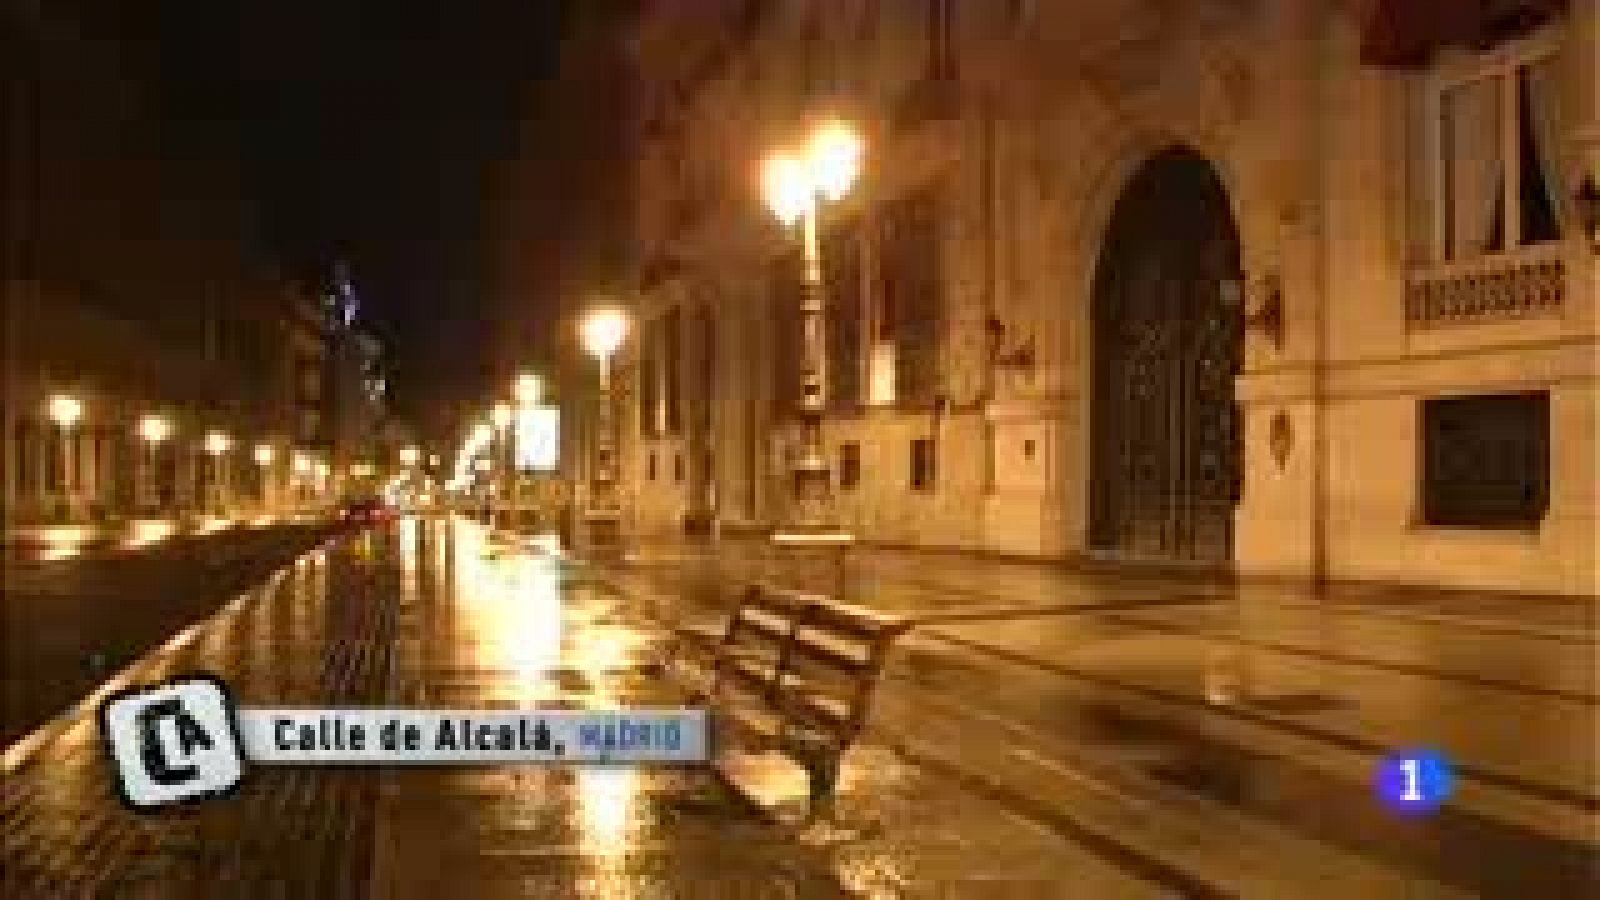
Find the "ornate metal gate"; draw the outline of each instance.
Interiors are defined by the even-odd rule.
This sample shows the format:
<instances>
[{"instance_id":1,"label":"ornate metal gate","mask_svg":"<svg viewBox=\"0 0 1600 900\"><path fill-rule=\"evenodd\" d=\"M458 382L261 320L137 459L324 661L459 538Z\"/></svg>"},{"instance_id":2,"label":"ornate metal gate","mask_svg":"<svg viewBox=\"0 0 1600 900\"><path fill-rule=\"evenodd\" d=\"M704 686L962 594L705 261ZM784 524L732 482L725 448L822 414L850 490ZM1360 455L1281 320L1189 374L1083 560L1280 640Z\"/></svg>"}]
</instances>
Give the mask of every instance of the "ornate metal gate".
<instances>
[{"instance_id":1,"label":"ornate metal gate","mask_svg":"<svg viewBox=\"0 0 1600 900\"><path fill-rule=\"evenodd\" d=\"M1093 380L1090 541L1096 551L1122 557L1221 562L1233 558L1233 511L1238 501L1241 452L1234 384L1242 353L1242 306L1237 238L1224 189L1207 160L1176 148L1151 159L1137 173L1115 208L1096 272L1093 304Z\"/></svg>"}]
</instances>

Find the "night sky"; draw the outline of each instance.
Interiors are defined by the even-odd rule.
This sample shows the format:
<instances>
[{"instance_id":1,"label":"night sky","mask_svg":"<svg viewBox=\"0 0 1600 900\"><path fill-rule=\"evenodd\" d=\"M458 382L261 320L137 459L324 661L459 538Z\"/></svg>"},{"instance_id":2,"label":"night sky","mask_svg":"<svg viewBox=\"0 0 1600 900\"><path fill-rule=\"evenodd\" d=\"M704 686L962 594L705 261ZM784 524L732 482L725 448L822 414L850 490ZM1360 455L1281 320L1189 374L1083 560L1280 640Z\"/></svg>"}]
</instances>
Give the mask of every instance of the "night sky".
<instances>
[{"instance_id":1,"label":"night sky","mask_svg":"<svg viewBox=\"0 0 1600 900\"><path fill-rule=\"evenodd\" d=\"M336 256L349 260L369 320L394 349L398 411L419 420L480 393L495 374L482 353L497 315L489 296L493 179L501 161L515 157L518 131L545 113L539 84L554 73L566 4L552 0L471 0L467 2L357 2L353 0L162 0L154 3L84 0L86 26L119 43L135 66L156 73L168 114L199 152L238 157L259 224L258 244L268 256L304 276Z\"/></svg>"}]
</instances>

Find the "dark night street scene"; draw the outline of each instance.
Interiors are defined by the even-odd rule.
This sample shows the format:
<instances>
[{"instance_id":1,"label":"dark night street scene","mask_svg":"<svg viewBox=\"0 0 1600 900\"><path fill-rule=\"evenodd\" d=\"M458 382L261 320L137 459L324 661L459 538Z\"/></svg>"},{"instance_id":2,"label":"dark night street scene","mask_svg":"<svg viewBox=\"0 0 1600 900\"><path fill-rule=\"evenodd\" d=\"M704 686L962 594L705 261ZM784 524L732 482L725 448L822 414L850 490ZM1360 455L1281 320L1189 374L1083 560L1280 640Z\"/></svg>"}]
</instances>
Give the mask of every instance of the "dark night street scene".
<instances>
[{"instance_id":1,"label":"dark night street scene","mask_svg":"<svg viewBox=\"0 0 1600 900\"><path fill-rule=\"evenodd\" d=\"M555 900L1079 900L1155 898L1578 900L1600 889L1600 0L0 0L3 488L0 557L0 898L551 898Z\"/></svg>"}]
</instances>

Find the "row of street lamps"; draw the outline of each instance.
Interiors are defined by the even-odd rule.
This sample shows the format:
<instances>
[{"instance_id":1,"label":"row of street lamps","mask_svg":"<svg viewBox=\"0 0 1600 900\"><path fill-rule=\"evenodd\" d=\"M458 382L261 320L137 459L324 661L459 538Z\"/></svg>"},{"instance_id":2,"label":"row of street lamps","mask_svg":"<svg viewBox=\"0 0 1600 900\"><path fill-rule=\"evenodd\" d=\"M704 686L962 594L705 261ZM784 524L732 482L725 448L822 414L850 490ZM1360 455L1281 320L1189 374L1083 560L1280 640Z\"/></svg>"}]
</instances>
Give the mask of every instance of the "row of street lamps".
<instances>
[{"instance_id":1,"label":"row of street lamps","mask_svg":"<svg viewBox=\"0 0 1600 900\"><path fill-rule=\"evenodd\" d=\"M831 494L831 477L821 429L826 406L826 313L818 222L824 205L841 201L858 180L865 147L858 133L843 122L831 121L820 126L801 147L768 160L763 169L763 193L774 216L788 229L797 230L803 253L803 291L801 309L801 395L798 399L801 444L792 464L792 498L786 523L772 535L778 543L846 544L854 538L838 529ZM579 327L585 350L598 362L598 404L587 507L583 513L593 540L602 541L618 537L622 510L617 493L615 399L611 381L611 361L626 339L632 325L625 311L609 307L589 311ZM491 409L489 423L475 426L465 440L451 487L463 491L473 478L495 468L478 454L491 445L496 434L505 435L513 413L507 404L499 404ZM527 402L522 389L530 376L522 376L516 394L520 406Z\"/></svg>"},{"instance_id":2,"label":"row of street lamps","mask_svg":"<svg viewBox=\"0 0 1600 900\"><path fill-rule=\"evenodd\" d=\"M69 393L54 393L47 399L46 412L59 431L61 443L62 486L70 515L79 514L79 493L75 476L72 439L85 415L85 405L81 399ZM136 476L138 505L147 509L160 505L155 496L158 448L173 438L175 428L172 418L158 413L147 413L138 418L135 429L144 449ZM326 491L331 473L329 464L297 451L292 457L292 472L297 479L312 481L318 494ZM234 445L233 438L224 431L214 429L205 432L200 446L216 467ZM272 442L265 441L254 444L252 458L264 474L277 458L277 448ZM211 490L218 493L221 489L221 471L213 468Z\"/></svg>"},{"instance_id":3,"label":"row of street lamps","mask_svg":"<svg viewBox=\"0 0 1600 900\"><path fill-rule=\"evenodd\" d=\"M613 402L611 390L610 361L625 340L630 327L629 315L620 309L608 307L591 310L582 321L580 331L585 350L599 362L600 403L586 505L582 513L591 535L602 540L615 533L620 517L620 506L615 495L616 476ZM475 482L483 485L508 505L516 500L507 489L508 484L515 490L515 461L512 457L513 425L519 414L538 408L543 386L534 373L522 373L514 382L511 393L514 403L497 402L468 430L457 457L453 475L446 488L458 494L467 492Z\"/></svg>"}]
</instances>

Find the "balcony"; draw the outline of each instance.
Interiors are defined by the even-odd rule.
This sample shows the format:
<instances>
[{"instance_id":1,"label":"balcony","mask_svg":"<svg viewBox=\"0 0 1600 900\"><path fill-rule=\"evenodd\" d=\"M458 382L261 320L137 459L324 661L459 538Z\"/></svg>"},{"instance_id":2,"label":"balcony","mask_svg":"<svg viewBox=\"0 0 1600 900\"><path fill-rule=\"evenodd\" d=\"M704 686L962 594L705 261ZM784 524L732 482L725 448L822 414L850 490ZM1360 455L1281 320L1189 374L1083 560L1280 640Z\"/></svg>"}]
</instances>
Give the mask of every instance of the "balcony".
<instances>
[{"instance_id":1,"label":"balcony","mask_svg":"<svg viewBox=\"0 0 1600 900\"><path fill-rule=\"evenodd\" d=\"M1405 291L1405 317L1408 330L1422 330L1449 325L1559 315L1565 302L1566 280L1563 243L1555 242L1528 247L1509 254L1500 254L1416 269L1410 274Z\"/></svg>"}]
</instances>

